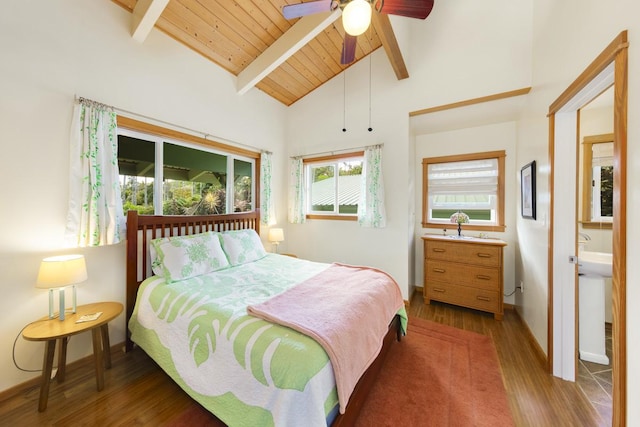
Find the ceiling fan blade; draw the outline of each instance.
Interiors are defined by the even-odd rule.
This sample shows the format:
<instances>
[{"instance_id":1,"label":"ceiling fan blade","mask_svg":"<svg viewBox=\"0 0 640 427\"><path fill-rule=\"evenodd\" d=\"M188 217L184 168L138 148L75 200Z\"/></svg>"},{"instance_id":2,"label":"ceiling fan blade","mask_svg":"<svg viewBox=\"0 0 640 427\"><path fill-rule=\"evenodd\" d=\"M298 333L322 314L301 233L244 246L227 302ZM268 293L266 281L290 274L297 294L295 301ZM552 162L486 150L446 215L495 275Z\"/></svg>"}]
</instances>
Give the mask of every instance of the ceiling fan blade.
<instances>
[{"instance_id":1,"label":"ceiling fan blade","mask_svg":"<svg viewBox=\"0 0 640 427\"><path fill-rule=\"evenodd\" d=\"M345 33L345 35L341 57L341 64L345 65L350 63L354 61L355 57L356 48L357 42L357 37Z\"/></svg>"},{"instance_id":2,"label":"ceiling fan blade","mask_svg":"<svg viewBox=\"0 0 640 427\"><path fill-rule=\"evenodd\" d=\"M287 19L291 19L313 14L321 12L332 11L332 0L318 0L308 2L289 5L285 5L282 9L283 16Z\"/></svg>"},{"instance_id":3,"label":"ceiling fan blade","mask_svg":"<svg viewBox=\"0 0 640 427\"><path fill-rule=\"evenodd\" d=\"M379 12L394 15L420 19L425 19L431 12L434 5L434 0L377 0L375 3L375 9Z\"/></svg>"}]
</instances>

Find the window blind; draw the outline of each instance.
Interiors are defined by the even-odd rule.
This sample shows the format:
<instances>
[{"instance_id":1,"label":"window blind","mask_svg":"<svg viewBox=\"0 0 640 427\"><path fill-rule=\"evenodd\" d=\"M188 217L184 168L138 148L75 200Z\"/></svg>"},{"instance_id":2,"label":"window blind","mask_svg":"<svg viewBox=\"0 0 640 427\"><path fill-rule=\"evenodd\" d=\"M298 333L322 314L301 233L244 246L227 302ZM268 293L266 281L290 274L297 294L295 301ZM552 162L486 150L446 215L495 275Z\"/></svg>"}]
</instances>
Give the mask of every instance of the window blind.
<instances>
[{"instance_id":1,"label":"window blind","mask_svg":"<svg viewBox=\"0 0 640 427\"><path fill-rule=\"evenodd\" d=\"M498 190L498 160L494 158L492 159L486 159L455 162L428 164L428 191L430 196L445 195L496 195Z\"/></svg>"}]
</instances>

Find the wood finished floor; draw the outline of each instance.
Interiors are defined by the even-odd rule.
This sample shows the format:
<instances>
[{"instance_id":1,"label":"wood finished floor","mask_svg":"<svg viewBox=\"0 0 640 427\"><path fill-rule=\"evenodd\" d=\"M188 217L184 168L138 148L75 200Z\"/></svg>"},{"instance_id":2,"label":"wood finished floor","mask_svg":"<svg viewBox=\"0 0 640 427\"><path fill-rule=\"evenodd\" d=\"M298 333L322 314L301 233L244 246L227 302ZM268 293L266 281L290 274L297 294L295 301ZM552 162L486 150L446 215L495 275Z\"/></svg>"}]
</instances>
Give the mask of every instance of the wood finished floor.
<instances>
[{"instance_id":1,"label":"wood finished floor","mask_svg":"<svg viewBox=\"0 0 640 427\"><path fill-rule=\"evenodd\" d=\"M59 426L167 426L195 403L138 348L127 355L114 347L112 359L113 368L105 372L105 390L97 392L91 359L68 366L66 382L59 384L52 381L47 410L40 414L37 410L39 386L35 385L8 396L4 392L0 397L0 424L10 426L54 425ZM421 295L415 295L411 302L410 315L490 336L494 341L501 365L506 391L516 426L607 426L611 423L602 420L577 385L548 375L528 342L526 332L518 316L512 310L507 310L503 321L495 321L492 315L439 303L424 305Z\"/></svg>"}]
</instances>

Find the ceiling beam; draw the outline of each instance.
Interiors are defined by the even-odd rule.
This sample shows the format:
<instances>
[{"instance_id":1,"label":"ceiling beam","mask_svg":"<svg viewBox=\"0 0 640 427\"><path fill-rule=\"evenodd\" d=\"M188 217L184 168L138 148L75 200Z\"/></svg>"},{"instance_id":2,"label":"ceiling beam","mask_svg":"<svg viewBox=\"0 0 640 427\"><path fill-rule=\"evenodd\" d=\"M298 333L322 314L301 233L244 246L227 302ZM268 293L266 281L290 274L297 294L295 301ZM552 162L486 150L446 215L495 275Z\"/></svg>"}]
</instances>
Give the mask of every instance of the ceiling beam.
<instances>
[{"instance_id":1,"label":"ceiling beam","mask_svg":"<svg viewBox=\"0 0 640 427\"><path fill-rule=\"evenodd\" d=\"M336 20L341 16L341 11L338 9L332 12L319 13L305 16L300 19L285 33L279 38L241 72L237 75L237 89L239 94L244 94L274 70Z\"/></svg>"},{"instance_id":2,"label":"ceiling beam","mask_svg":"<svg viewBox=\"0 0 640 427\"><path fill-rule=\"evenodd\" d=\"M134 8L132 16L132 38L141 43L145 40L153 28L169 1L170 0L138 0Z\"/></svg>"},{"instance_id":3,"label":"ceiling beam","mask_svg":"<svg viewBox=\"0 0 640 427\"><path fill-rule=\"evenodd\" d=\"M407 79L409 75L389 18L387 14L374 12L372 15L372 23L381 41L389 60L398 80Z\"/></svg>"}]
</instances>

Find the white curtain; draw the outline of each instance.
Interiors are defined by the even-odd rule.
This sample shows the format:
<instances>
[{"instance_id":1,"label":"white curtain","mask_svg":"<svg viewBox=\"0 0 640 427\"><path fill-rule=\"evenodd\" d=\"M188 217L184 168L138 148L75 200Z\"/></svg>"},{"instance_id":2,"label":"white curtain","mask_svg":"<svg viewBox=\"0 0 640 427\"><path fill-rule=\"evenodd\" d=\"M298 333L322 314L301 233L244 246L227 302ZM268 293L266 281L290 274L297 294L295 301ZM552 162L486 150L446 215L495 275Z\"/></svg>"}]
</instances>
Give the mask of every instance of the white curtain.
<instances>
[{"instance_id":1,"label":"white curtain","mask_svg":"<svg viewBox=\"0 0 640 427\"><path fill-rule=\"evenodd\" d=\"M262 152L261 155L260 187L261 201L261 224L271 226L276 224L276 218L273 198L272 195L272 153L268 152Z\"/></svg>"},{"instance_id":2,"label":"white curtain","mask_svg":"<svg viewBox=\"0 0 640 427\"><path fill-rule=\"evenodd\" d=\"M386 216L384 200L384 190L382 164L382 146L372 146L365 149L364 159L362 173L362 181L359 201L358 204L358 222L362 227L383 228L386 226Z\"/></svg>"},{"instance_id":3,"label":"white curtain","mask_svg":"<svg viewBox=\"0 0 640 427\"><path fill-rule=\"evenodd\" d=\"M116 244L125 238L125 223L120 190L117 151L116 115L112 108L87 100L81 99L74 107L70 138L70 175L68 211L65 238L67 244L80 247Z\"/></svg>"},{"instance_id":4,"label":"white curtain","mask_svg":"<svg viewBox=\"0 0 640 427\"><path fill-rule=\"evenodd\" d=\"M304 223L306 219L305 212L305 196L304 185L303 162L302 158L292 158L290 163L289 198L288 221L291 223Z\"/></svg>"}]
</instances>

